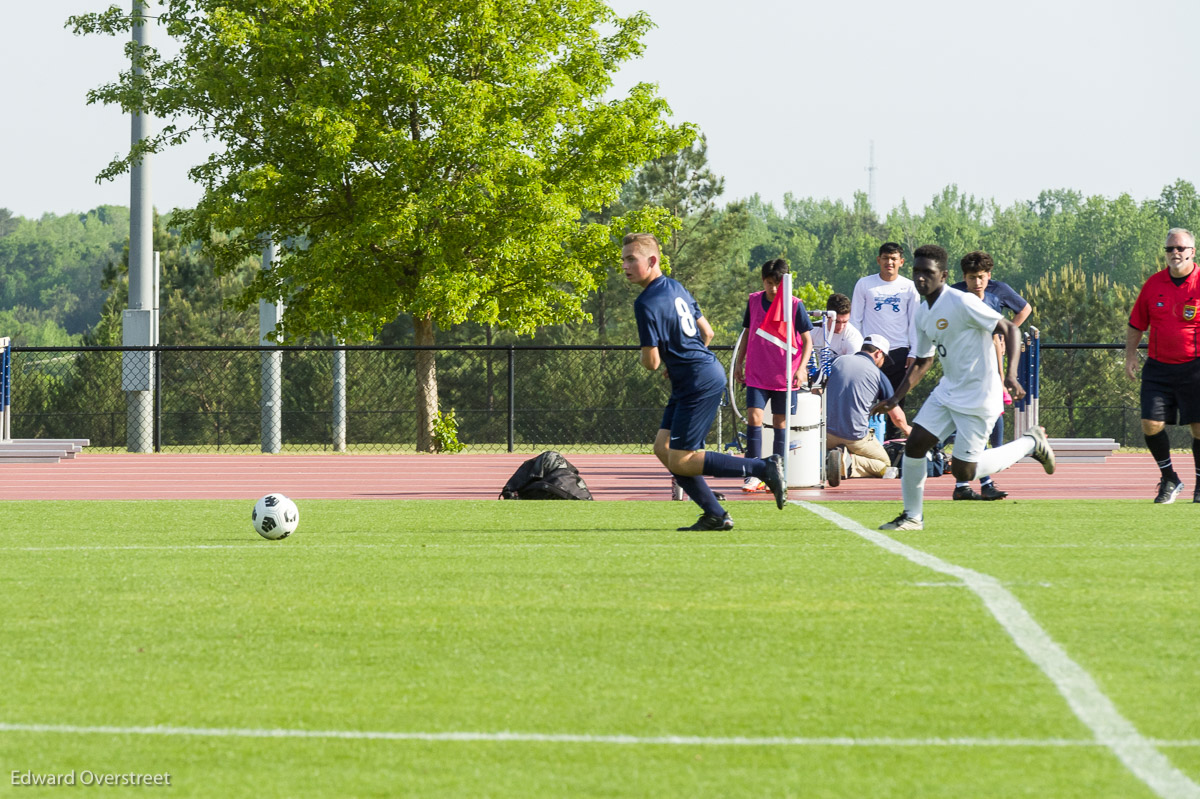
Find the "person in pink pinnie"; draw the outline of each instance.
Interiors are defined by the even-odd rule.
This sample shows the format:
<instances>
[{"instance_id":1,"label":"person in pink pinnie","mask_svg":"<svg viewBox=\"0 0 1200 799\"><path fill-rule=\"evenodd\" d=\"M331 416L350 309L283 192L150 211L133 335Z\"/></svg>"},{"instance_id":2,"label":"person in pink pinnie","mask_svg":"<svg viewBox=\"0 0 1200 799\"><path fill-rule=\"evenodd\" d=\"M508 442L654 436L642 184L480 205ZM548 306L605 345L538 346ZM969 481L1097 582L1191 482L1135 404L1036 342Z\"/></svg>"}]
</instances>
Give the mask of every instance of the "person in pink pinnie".
<instances>
[{"instance_id":1,"label":"person in pink pinnie","mask_svg":"<svg viewBox=\"0 0 1200 799\"><path fill-rule=\"evenodd\" d=\"M784 258L766 261L761 268L763 291L750 293L743 321L744 332L735 354L735 379L746 386L746 403L747 439L745 458L760 458L762 449L762 429L764 412L769 400L773 411L772 424L774 430L773 453L783 458L787 444L787 436L785 432L787 395L786 370L787 365L782 345L758 334L766 319L789 267ZM802 380L807 381L807 372L803 367L812 355L812 325L802 300L792 297L792 316L794 329L792 375L792 387L797 390ZM765 487L757 477L747 477L743 485L743 492L764 491ZM793 412L796 405L793 393Z\"/></svg>"}]
</instances>

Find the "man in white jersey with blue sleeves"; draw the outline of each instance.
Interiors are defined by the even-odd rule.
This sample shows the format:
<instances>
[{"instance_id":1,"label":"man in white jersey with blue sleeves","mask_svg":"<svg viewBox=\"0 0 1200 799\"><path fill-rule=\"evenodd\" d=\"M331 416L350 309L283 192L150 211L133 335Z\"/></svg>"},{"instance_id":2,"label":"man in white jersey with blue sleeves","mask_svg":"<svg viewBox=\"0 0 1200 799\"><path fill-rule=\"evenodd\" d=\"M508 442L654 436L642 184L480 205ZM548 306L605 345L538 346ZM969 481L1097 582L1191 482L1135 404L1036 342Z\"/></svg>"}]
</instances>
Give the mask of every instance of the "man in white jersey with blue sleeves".
<instances>
[{"instance_id":1,"label":"man in white jersey with blue sleeves","mask_svg":"<svg viewBox=\"0 0 1200 799\"><path fill-rule=\"evenodd\" d=\"M897 242L886 242L880 246L877 258L878 274L865 276L856 282L851 303L850 324L864 337L882 334L891 345L890 360L882 368L892 386L898 386L913 361L911 349L915 341L915 315L921 299L914 287L913 281L898 274L904 263L903 250ZM889 418L886 438L895 438L900 434Z\"/></svg>"},{"instance_id":2,"label":"man in white jersey with blue sleeves","mask_svg":"<svg viewBox=\"0 0 1200 799\"><path fill-rule=\"evenodd\" d=\"M1009 352L1019 351L1019 329L973 295L946 286L948 254L937 245L925 245L914 252L913 283L923 301L916 312L914 361L892 397L874 406L873 413L885 413L898 406L902 398L929 372L935 351L945 373L916 416L906 444L901 477L904 511L892 521L879 526L881 530L923 530L923 494L926 475L925 454L936 444L956 432L952 469L958 485L966 485L973 479L1001 471L1029 454L1041 463L1048 475L1055 470L1055 457L1042 427L1037 427L1015 441L997 448L986 449L989 435L1003 409L1002 392L1004 386L1016 400L1026 394L1017 379L1018 359L1010 359L1002 385L992 335L1004 336Z\"/></svg>"}]
</instances>

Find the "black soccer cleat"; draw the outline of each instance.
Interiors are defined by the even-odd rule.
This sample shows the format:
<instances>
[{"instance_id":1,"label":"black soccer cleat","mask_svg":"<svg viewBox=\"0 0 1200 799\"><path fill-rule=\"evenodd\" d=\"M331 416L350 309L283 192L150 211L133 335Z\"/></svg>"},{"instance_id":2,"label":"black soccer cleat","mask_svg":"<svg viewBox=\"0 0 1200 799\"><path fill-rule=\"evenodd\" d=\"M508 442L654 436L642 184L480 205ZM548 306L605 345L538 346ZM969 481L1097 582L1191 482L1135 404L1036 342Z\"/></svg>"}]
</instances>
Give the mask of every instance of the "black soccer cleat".
<instances>
[{"instance_id":1,"label":"black soccer cleat","mask_svg":"<svg viewBox=\"0 0 1200 799\"><path fill-rule=\"evenodd\" d=\"M952 497L953 500L983 500L984 498L981 494L977 493L969 486L959 486L955 487Z\"/></svg>"},{"instance_id":2,"label":"black soccer cleat","mask_svg":"<svg viewBox=\"0 0 1200 799\"><path fill-rule=\"evenodd\" d=\"M1200 486L1193 492L1193 503L1200 503Z\"/></svg>"},{"instance_id":3,"label":"black soccer cleat","mask_svg":"<svg viewBox=\"0 0 1200 799\"><path fill-rule=\"evenodd\" d=\"M714 531L731 530L734 525L733 521L728 512L722 516L718 516L705 512L700 516L694 525L677 528L678 531Z\"/></svg>"},{"instance_id":4,"label":"black soccer cleat","mask_svg":"<svg viewBox=\"0 0 1200 799\"><path fill-rule=\"evenodd\" d=\"M782 457L778 455L773 455L766 459L767 465L767 470L762 480L772 492L775 498L777 506L780 510L784 509L787 499L787 486Z\"/></svg>"},{"instance_id":5,"label":"black soccer cleat","mask_svg":"<svg viewBox=\"0 0 1200 799\"><path fill-rule=\"evenodd\" d=\"M982 484L978 497L983 500L992 501L1005 499L1009 493L999 489L992 483Z\"/></svg>"},{"instance_id":6,"label":"black soccer cleat","mask_svg":"<svg viewBox=\"0 0 1200 799\"><path fill-rule=\"evenodd\" d=\"M1154 501L1155 504L1173 504L1183 489L1183 485L1181 481L1164 478L1158 483L1158 491Z\"/></svg>"}]
</instances>

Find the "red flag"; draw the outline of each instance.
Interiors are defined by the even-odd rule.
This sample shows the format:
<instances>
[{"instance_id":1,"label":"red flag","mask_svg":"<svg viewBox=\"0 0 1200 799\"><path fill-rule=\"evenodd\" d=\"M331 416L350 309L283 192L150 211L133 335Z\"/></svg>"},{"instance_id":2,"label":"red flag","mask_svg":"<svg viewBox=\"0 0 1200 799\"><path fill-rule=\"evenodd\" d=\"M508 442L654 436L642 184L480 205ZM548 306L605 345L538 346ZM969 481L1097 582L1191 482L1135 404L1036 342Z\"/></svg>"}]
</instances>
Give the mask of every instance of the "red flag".
<instances>
[{"instance_id":1,"label":"red flag","mask_svg":"<svg viewBox=\"0 0 1200 799\"><path fill-rule=\"evenodd\" d=\"M785 294L782 290L777 290L776 294L761 325L755 332L781 349L785 350L793 355L797 354L798 350L794 343L789 346L787 342L787 328L784 317L785 306L783 301ZM795 330L795 320L793 319L793 334Z\"/></svg>"}]
</instances>

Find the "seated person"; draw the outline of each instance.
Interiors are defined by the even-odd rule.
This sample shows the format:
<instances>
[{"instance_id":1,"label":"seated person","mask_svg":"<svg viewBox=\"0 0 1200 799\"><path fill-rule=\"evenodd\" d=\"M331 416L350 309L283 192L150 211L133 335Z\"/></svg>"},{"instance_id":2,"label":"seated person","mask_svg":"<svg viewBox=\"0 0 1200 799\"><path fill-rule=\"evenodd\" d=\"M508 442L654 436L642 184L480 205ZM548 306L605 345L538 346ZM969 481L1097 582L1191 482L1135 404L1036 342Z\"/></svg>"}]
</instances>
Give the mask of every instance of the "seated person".
<instances>
[{"instance_id":1,"label":"seated person","mask_svg":"<svg viewBox=\"0 0 1200 799\"><path fill-rule=\"evenodd\" d=\"M889 457L869 425L870 409L877 403L890 397L894 390L881 369L887 361L890 344L885 337L876 334L865 337L860 352L834 360L825 390L827 414L827 445L826 480L829 486L837 486L844 477L883 477L891 464ZM887 415L906 437L910 430L902 409L896 406Z\"/></svg>"}]
</instances>

